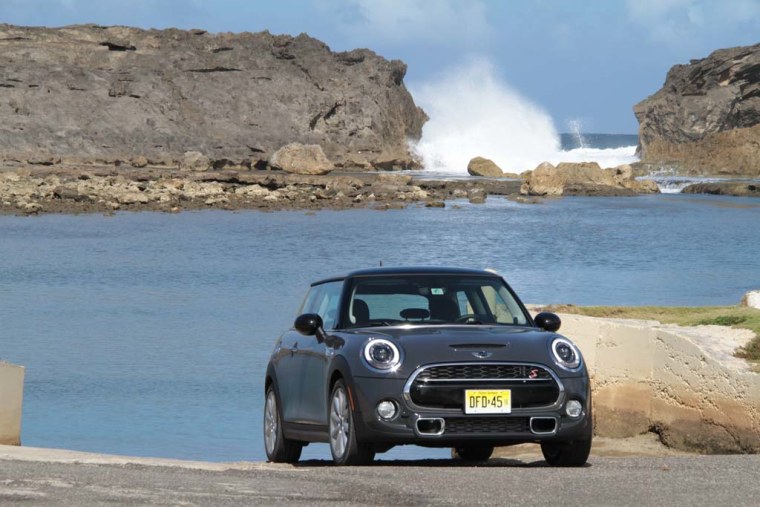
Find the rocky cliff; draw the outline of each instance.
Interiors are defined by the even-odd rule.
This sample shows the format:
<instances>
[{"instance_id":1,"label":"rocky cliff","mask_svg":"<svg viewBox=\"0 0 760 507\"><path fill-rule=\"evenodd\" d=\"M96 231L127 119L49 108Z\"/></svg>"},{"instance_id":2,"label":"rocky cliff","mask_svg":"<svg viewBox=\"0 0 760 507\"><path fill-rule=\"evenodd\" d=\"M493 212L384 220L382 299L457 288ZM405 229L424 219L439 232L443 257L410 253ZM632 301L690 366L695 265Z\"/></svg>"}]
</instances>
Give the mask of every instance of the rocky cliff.
<instances>
[{"instance_id":1,"label":"rocky cliff","mask_svg":"<svg viewBox=\"0 0 760 507\"><path fill-rule=\"evenodd\" d=\"M56 29L0 25L0 160L25 163L86 162L178 165L186 151L201 152L216 167L253 165L261 168L275 150L291 142L321 145L328 158L338 166L398 168L413 164L406 140L419 138L426 117L403 85L406 65L399 60L389 61L364 48L338 54L319 41L304 34L294 37L267 33L210 34L200 30L142 30L128 27L72 26Z\"/></svg>"},{"instance_id":2,"label":"rocky cliff","mask_svg":"<svg viewBox=\"0 0 760 507\"><path fill-rule=\"evenodd\" d=\"M663 88L633 108L639 122L640 154L643 162L664 165L672 165L686 172L699 174L760 175L760 44L720 50L701 60L693 60L687 65L676 65L669 71Z\"/></svg>"}]
</instances>

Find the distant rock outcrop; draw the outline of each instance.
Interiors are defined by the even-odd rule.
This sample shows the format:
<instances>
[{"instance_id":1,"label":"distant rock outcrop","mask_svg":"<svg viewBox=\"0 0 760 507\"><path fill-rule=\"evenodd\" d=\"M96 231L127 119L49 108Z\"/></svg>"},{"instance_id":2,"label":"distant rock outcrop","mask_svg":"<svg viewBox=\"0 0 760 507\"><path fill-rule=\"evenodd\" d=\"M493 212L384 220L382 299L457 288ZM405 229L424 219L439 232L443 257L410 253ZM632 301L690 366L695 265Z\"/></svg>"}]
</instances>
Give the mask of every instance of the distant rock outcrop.
<instances>
[{"instance_id":1,"label":"distant rock outcrop","mask_svg":"<svg viewBox=\"0 0 760 507\"><path fill-rule=\"evenodd\" d=\"M483 157L478 156L470 160L467 166L467 171L470 175L488 177L501 177L504 175L502 169L495 163L491 160Z\"/></svg>"},{"instance_id":2,"label":"distant rock outcrop","mask_svg":"<svg viewBox=\"0 0 760 507\"><path fill-rule=\"evenodd\" d=\"M333 165L327 158L319 145L303 145L299 143L291 143L277 150L270 159L269 164L273 168L283 170L290 173L313 175L327 174L333 169Z\"/></svg>"},{"instance_id":3,"label":"distant rock outcrop","mask_svg":"<svg viewBox=\"0 0 760 507\"><path fill-rule=\"evenodd\" d=\"M522 195L552 196L567 195L631 195L645 193L658 193L659 189L653 180L635 180L631 166L625 165L610 169L602 169L596 162L576 163L562 162L555 167L549 162L544 162L526 176L520 191Z\"/></svg>"},{"instance_id":4,"label":"distant rock outcrop","mask_svg":"<svg viewBox=\"0 0 760 507\"><path fill-rule=\"evenodd\" d=\"M0 28L0 160L34 164L94 162L112 164L205 166L206 158L214 169L236 166L262 166L277 149L292 142L320 145L329 159L337 166L356 167L404 168L415 165L406 141L419 138L427 115L415 105L403 82L407 66L399 60L389 61L364 48L338 54L319 41L304 34L294 37L264 33L210 34L200 30L144 30L126 27L72 26L57 29L16 27L2 24Z\"/></svg>"},{"instance_id":5,"label":"distant rock outcrop","mask_svg":"<svg viewBox=\"0 0 760 507\"><path fill-rule=\"evenodd\" d=\"M752 46L739 47L715 51L706 58L692 61L687 65L676 65L669 71L663 89L633 107L639 123L639 149L642 162L675 166L684 172L699 174L760 175L760 43Z\"/></svg>"}]
</instances>

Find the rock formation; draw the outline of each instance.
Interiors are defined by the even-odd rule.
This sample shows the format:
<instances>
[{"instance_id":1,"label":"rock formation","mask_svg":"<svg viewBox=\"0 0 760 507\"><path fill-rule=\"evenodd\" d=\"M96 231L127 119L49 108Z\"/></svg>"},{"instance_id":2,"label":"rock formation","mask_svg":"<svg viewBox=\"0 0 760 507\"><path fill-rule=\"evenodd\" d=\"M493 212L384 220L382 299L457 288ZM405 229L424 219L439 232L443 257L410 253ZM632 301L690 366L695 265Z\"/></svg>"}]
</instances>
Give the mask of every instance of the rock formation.
<instances>
[{"instance_id":1,"label":"rock formation","mask_svg":"<svg viewBox=\"0 0 760 507\"><path fill-rule=\"evenodd\" d=\"M760 43L756 45L719 50L701 60L693 60L687 65L676 65L669 71L663 88L633 108L639 123L639 151L643 163L675 166L683 172L697 174L760 175Z\"/></svg>"},{"instance_id":2,"label":"rock formation","mask_svg":"<svg viewBox=\"0 0 760 507\"><path fill-rule=\"evenodd\" d=\"M495 163L491 160L483 157L478 156L470 160L467 166L467 171L470 175L488 177L503 177L503 170Z\"/></svg>"},{"instance_id":3,"label":"rock formation","mask_svg":"<svg viewBox=\"0 0 760 507\"><path fill-rule=\"evenodd\" d=\"M545 161L530 173L525 175L523 184L519 193L526 195L550 196L569 195L631 195L643 193L658 193L659 189L653 180L635 180L631 166L624 165L611 169L602 169L596 162L584 163L560 163L556 167Z\"/></svg>"},{"instance_id":4,"label":"rock formation","mask_svg":"<svg viewBox=\"0 0 760 507\"><path fill-rule=\"evenodd\" d=\"M680 192L686 194L703 194L726 195L748 197L760 197L760 185L746 182L725 181L719 182L696 183L687 186Z\"/></svg>"},{"instance_id":5,"label":"rock formation","mask_svg":"<svg viewBox=\"0 0 760 507\"><path fill-rule=\"evenodd\" d=\"M272 156L268 162L271 167L291 173L312 175L327 174L333 169L333 165L327 158L319 145L303 145L299 143L291 143L277 150Z\"/></svg>"},{"instance_id":6,"label":"rock formation","mask_svg":"<svg viewBox=\"0 0 760 507\"><path fill-rule=\"evenodd\" d=\"M760 453L760 375L751 371L748 363L733 356L734 349L746 343L753 335L752 331L718 326L681 327L661 324L655 321L592 318L561 313L562 323L561 333L574 340L581 350L592 378L595 430L596 436L627 437L654 431L663 443L673 448L704 453Z\"/></svg>"},{"instance_id":7,"label":"rock formation","mask_svg":"<svg viewBox=\"0 0 760 507\"><path fill-rule=\"evenodd\" d=\"M0 161L50 165L58 162L145 165L205 165L205 159L215 168L250 166L262 167L277 149L292 142L320 145L329 159L338 166L356 167L405 168L414 164L406 140L419 138L426 117L403 85L406 65L399 60L389 61L364 48L338 54L319 41L304 34L294 37L267 33L210 34L200 30L142 30L128 27L72 26L56 29L0 26Z\"/></svg>"}]
</instances>

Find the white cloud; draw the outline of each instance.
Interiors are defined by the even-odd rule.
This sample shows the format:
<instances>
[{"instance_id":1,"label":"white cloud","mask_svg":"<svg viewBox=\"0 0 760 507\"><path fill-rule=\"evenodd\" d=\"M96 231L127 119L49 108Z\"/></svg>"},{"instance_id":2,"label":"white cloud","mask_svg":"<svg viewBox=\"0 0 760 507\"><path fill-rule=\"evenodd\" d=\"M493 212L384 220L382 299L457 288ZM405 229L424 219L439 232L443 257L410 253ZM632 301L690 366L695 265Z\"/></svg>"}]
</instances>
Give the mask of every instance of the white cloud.
<instances>
[{"instance_id":1,"label":"white cloud","mask_svg":"<svg viewBox=\"0 0 760 507\"><path fill-rule=\"evenodd\" d=\"M413 42L431 43L447 45L475 45L487 38L492 31L488 21L484 2L476 0L348 0L349 7L342 11L342 30L351 38L366 45L377 40L394 44Z\"/></svg>"},{"instance_id":2,"label":"white cloud","mask_svg":"<svg viewBox=\"0 0 760 507\"><path fill-rule=\"evenodd\" d=\"M760 29L760 0L626 0L627 10L633 20L643 26L649 33L649 38L654 42L676 47L688 46L689 42L705 32L723 32L730 30Z\"/></svg>"}]
</instances>

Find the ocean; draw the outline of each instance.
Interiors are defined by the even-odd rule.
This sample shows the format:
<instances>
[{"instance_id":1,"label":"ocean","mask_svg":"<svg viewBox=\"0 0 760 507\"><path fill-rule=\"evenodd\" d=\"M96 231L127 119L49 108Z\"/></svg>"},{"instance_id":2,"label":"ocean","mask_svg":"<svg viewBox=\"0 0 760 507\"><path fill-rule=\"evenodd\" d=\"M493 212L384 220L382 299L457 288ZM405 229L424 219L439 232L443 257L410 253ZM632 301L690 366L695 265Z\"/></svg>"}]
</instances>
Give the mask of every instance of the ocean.
<instances>
[{"instance_id":1,"label":"ocean","mask_svg":"<svg viewBox=\"0 0 760 507\"><path fill-rule=\"evenodd\" d=\"M520 204L492 195L483 206L453 200L443 209L416 207L392 211L246 212L118 213L114 216L84 215L0 216L0 359L27 366L22 437L23 445L134 455L220 461L265 460L261 431L264 369L276 337L290 326L309 282L319 278L376 265L447 265L498 269L526 302L592 305L735 305L746 291L760 288L760 201L749 198L674 194L616 198L577 197L549 200L542 204ZM379 459L445 457L447 451L411 447L394 449ZM322 443L305 448L304 458L329 459L329 448Z\"/></svg>"}]
</instances>

